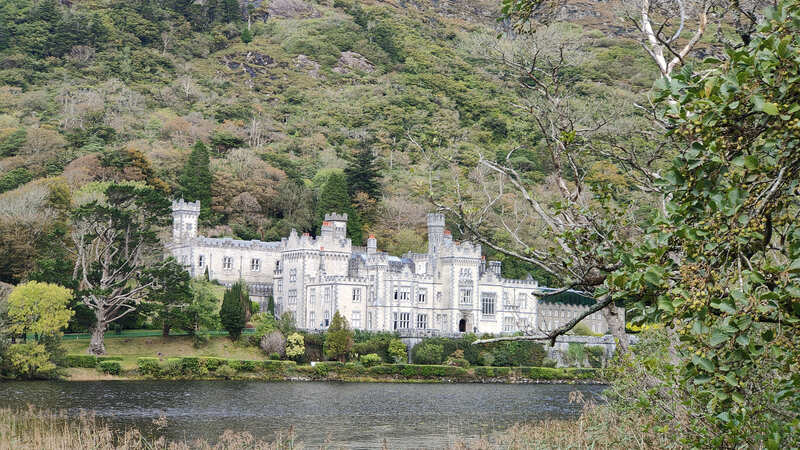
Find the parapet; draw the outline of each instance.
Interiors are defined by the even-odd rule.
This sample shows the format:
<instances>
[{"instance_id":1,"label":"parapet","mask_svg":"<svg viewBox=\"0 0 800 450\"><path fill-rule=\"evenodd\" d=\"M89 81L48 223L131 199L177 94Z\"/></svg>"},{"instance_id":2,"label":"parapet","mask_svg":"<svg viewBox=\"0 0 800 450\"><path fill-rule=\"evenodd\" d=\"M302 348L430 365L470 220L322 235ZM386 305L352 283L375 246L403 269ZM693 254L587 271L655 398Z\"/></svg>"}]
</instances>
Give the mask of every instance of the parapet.
<instances>
[{"instance_id":1,"label":"parapet","mask_svg":"<svg viewBox=\"0 0 800 450\"><path fill-rule=\"evenodd\" d=\"M195 212L199 214L201 207L200 201L198 200L194 202L188 202L181 198L181 199L172 201L172 208L173 212Z\"/></svg>"},{"instance_id":2,"label":"parapet","mask_svg":"<svg viewBox=\"0 0 800 450\"><path fill-rule=\"evenodd\" d=\"M337 213L326 213L325 216L324 220L327 221L342 221L346 222L348 219L348 215L345 213L341 214Z\"/></svg>"},{"instance_id":3,"label":"parapet","mask_svg":"<svg viewBox=\"0 0 800 450\"><path fill-rule=\"evenodd\" d=\"M445 218L444 214L438 213L428 213L427 216L427 224L430 228L430 226L445 227Z\"/></svg>"}]
</instances>

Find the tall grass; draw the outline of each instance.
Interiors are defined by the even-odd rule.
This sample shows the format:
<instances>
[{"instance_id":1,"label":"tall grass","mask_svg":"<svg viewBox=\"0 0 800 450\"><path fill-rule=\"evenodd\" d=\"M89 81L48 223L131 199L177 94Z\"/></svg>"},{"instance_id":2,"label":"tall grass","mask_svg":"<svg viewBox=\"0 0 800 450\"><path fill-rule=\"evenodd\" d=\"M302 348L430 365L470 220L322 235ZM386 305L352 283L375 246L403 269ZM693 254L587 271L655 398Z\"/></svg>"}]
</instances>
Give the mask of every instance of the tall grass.
<instances>
[{"instance_id":1,"label":"tall grass","mask_svg":"<svg viewBox=\"0 0 800 450\"><path fill-rule=\"evenodd\" d=\"M47 412L30 407L26 410L0 409L0 450L76 450L80 449L107 450L173 450L196 449L209 450L213 449L250 450L299 450L304 447L296 442L293 430L278 434L275 442L269 443L257 440L248 432L236 433L229 430L224 432L216 443L212 444L203 440L177 442L169 441L163 437L152 438L146 437L135 428L122 432L117 432L100 422L90 413L85 413L77 417L68 417L62 412Z\"/></svg>"}]
</instances>

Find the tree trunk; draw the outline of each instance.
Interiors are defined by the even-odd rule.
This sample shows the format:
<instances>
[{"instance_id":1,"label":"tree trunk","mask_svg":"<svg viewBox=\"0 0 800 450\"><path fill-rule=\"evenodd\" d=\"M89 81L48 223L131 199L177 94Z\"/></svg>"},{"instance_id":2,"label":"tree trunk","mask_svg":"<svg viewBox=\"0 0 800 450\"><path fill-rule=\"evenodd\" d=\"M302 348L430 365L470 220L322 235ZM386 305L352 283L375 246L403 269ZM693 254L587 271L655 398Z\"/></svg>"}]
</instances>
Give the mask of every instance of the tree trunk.
<instances>
[{"instance_id":1,"label":"tree trunk","mask_svg":"<svg viewBox=\"0 0 800 450\"><path fill-rule=\"evenodd\" d=\"M617 346L616 351L621 354L627 353L629 346L629 342L628 337L625 331L625 323L624 310L613 305L613 303L607 307L602 309L602 314L608 325L609 331L616 340L617 342Z\"/></svg>"},{"instance_id":2,"label":"tree trunk","mask_svg":"<svg viewBox=\"0 0 800 450\"><path fill-rule=\"evenodd\" d=\"M164 337L168 337L171 329L171 324L169 324L166 320L163 324L162 329L162 336Z\"/></svg>"},{"instance_id":3,"label":"tree trunk","mask_svg":"<svg viewBox=\"0 0 800 450\"><path fill-rule=\"evenodd\" d=\"M98 321L92 329L91 332L91 337L89 349L89 354L99 355L103 355L106 353L104 343L104 335L107 328L107 323Z\"/></svg>"}]
</instances>

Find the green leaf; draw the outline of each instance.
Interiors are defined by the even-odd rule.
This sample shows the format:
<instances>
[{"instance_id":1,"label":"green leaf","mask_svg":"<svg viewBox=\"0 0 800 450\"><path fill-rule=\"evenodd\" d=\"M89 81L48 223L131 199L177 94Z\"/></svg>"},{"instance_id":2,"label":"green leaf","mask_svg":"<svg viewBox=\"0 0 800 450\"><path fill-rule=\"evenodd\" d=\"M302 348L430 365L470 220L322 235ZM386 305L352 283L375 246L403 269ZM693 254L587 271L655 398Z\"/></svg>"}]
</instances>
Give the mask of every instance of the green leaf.
<instances>
[{"instance_id":1,"label":"green leaf","mask_svg":"<svg viewBox=\"0 0 800 450\"><path fill-rule=\"evenodd\" d=\"M729 335L725 334L720 331L715 330L712 334L709 341L709 346L716 347L721 344L729 340Z\"/></svg>"},{"instance_id":2,"label":"green leaf","mask_svg":"<svg viewBox=\"0 0 800 450\"><path fill-rule=\"evenodd\" d=\"M714 364L709 359L695 355L692 358L693 364L699 367L708 372L714 372Z\"/></svg>"},{"instance_id":3,"label":"green leaf","mask_svg":"<svg viewBox=\"0 0 800 450\"><path fill-rule=\"evenodd\" d=\"M736 338L736 342L740 345L745 347L748 346L750 341L748 336L746 335L741 335Z\"/></svg>"}]
</instances>

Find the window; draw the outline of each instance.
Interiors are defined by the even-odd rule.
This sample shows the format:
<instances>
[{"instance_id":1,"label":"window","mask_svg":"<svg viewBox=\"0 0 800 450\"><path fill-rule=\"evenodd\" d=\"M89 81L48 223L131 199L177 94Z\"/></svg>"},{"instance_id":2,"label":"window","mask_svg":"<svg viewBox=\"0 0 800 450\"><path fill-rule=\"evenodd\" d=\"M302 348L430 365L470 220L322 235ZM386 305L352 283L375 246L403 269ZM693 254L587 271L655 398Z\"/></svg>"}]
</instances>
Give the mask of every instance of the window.
<instances>
[{"instance_id":1,"label":"window","mask_svg":"<svg viewBox=\"0 0 800 450\"><path fill-rule=\"evenodd\" d=\"M361 288L354 288L352 292L352 299L353 303L360 303L361 301L361 292L362 292Z\"/></svg>"},{"instance_id":2,"label":"window","mask_svg":"<svg viewBox=\"0 0 800 450\"><path fill-rule=\"evenodd\" d=\"M283 285L282 280L278 280L277 284L277 288L278 292L282 292L283 290Z\"/></svg>"},{"instance_id":3,"label":"window","mask_svg":"<svg viewBox=\"0 0 800 450\"><path fill-rule=\"evenodd\" d=\"M417 302L420 303L425 303L426 301L427 293L427 289L419 289L417 293Z\"/></svg>"},{"instance_id":4,"label":"window","mask_svg":"<svg viewBox=\"0 0 800 450\"><path fill-rule=\"evenodd\" d=\"M495 297L496 297L494 293L484 293L482 296L481 302L482 316L494 316L495 312Z\"/></svg>"},{"instance_id":5,"label":"window","mask_svg":"<svg viewBox=\"0 0 800 450\"><path fill-rule=\"evenodd\" d=\"M204 255L199 255L198 258L198 267L202 268L203 266L204 268L205 262Z\"/></svg>"},{"instance_id":6,"label":"window","mask_svg":"<svg viewBox=\"0 0 800 450\"><path fill-rule=\"evenodd\" d=\"M330 315L329 311L326 310L324 313L324 318L323 325L324 327L328 327L330 323Z\"/></svg>"},{"instance_id":7,"label":"window","mask_svg":"<svg viewBox=\"0 0 800 450\"><path fill-rule=\"evenodd\" d=\"M315 313L314 311L310 311L309 314L309 327L312 328L316 327L315 318Z\"/></svg>"},{"instance_id":8,"label":"window","mask_svg":"<svg viewBox=\"0 0 800 450\"><path fill-rule=\"evenodd\" d=\"M417 320L416 325L418 329L427 329L428 321L428 315L426 314L417 314Z\"/></svg>"},{"instance_id":9,"label":"window","mask_svg":"<svg viewBox=\"0 0 800 450\"><path fill-rule=\"evenodd\" d=\"M186 265L187 263L187 257L186 255L182 255L180 259L181 263L181 264Z\"/></svg>"},{"instance_id":10,"label":"window","mask_svg":"<svg viewBox=\"0 0 800 450\"><path fill-rule=\"evenodd\" d=\"M361 327L361 312L359 311L353 311L351 317L351 325L353 329L360 329Z\"/></svg>"},{"instance_id":11,"label":"window","mask_svg":"<svg viewBox=\"0 0 800 450\"><path fill-rule=\"evenodd\" d=\"M287 297L288 304L296 304L297 302L297 290L295 289L289 289Z\"/></svg>"},{"instance_id":12,"label":"window","mask_svg":"<svg viewBox=\"0 0 800 450\"><path fill-rule=\"evenodd\" d=\"M393 314L393 329L398 329L399 322L398 319L398 314L399 313L395 312Z\"/></svg>"},{"instance_id":13,"label":"window","mask_svg":"<svg viewBox=\"0 0 800 450\"><path fill-rule=\"evenodd\" d=\"M507 317L504 317L503 330L505 332L510 332L514 331L514 317L509 316L505 316Z\"/></svg>"},{"instance_id":14,"label":"window","mask_svg":"<svg viewBox=\"0 0 800 450\"><path fill-rule=\"evenodd\" d=\"M400 288L395 288L394 293L394 299L400 301L406 301L410 299L410 288L408 287L402 287Z\"/></svg>"},{"instance_id":15,"label":"window","mask_svg":"<svg viewBox=\"0 0 800 450\"><path fill-rule=\"evenodd\" d=\"M471 269L465 268L461 268L460 271L460 277L466 279L471 279L472 277L472 273Z\"/></svg>"},{"instance_id":16,"label":"window","mask_svg":"<svg viewBox=\"0 0 800 450\"><path fill-rule=\"evenodd\" d=\"M223 269L226 270L231 270L232 268L232 258L230 257L223 257Z\"/></svg>"},{"instance_id":17,"label":"window","mask_svg":"<svg viewBox=\"0 0 800 450\"><path fill-rule=\"evenodd\" d=\"M316 289L314 288L310 288L309 291L309 301L310 305L314 305L316 302Z\"/></svg>"},{"instance_id":18,"label":"window","mask_svg":"<svg viewBox=\"0 0 800 450\"><path fill-rule=\"evenodd\" d=\"M402 329L407 329L411 327L411 313L409 312L401 312L399 315L399 327Z\"/></svg>"},{"instance_id":19,"label":"window","mask_svg":"<svg viewBox=\"0 0 800 450\"><path fill-rule=\"evenodd\" d=\"M254 258L252 259L251 260L251 271L256 272L260 271L260 259Z\"/></svg>"},{"instance_id":20,"label":"window","mask_svg":"<svg viewBox=\"0 0 800 450\"><path fill-rule=\"evenodd\" d=\"M527 300L527 295L524 293L519 293L518 296L517 306L523 309L527 309L527 304L526 306Z\"/></svg>"},{"instance_id":21,"label":"window","mask_svg":"<svg viewBox=\"0 0 800 450\"><path fill-rule=\"evenodd\" d=\"M330 303L331 299L331 288L329 287L325 287L324 292L324 300L326 303Z\"/></svg>"},{"instance_id":22,"label":"window","mask_svg":"<svg viewBox=\"0 0 800 450\"><path fill-rule=\"evenodd\" d=\"M373 314L372 312L368 312L367 315L367 329L372 329L373 327Z\"/></svg>"},{"instance_id":23,"label":"window","mask_svg":"<svg viewBox=\"0 0 800 450\"><path fill-rule=\"evenodd\" d=\"M373 287L369 287L368 290L368 300L369 304L374 304L376 299L375 288Z\"/></svg>"},{"instance_id":24,"label":"window","mask_svg":"<svg viewBox=\"0 0 800 450\"><path fill-rule=\"evenodd\" d=\"M294 268L289 271L289 281L291 282L295 282L297 277L297 269L294 269Z\"/></svg>"},{"instance_id":25,"label":"window","mask_svg":"<svg viewBox=\"0 0 800 450\"><path fill-rule=\"evenodd\" d=\"M460 289L460 303L463 305L471 305L472 303L472 289L467 288L464 288Z\"/></svg>"}]
</instances>

